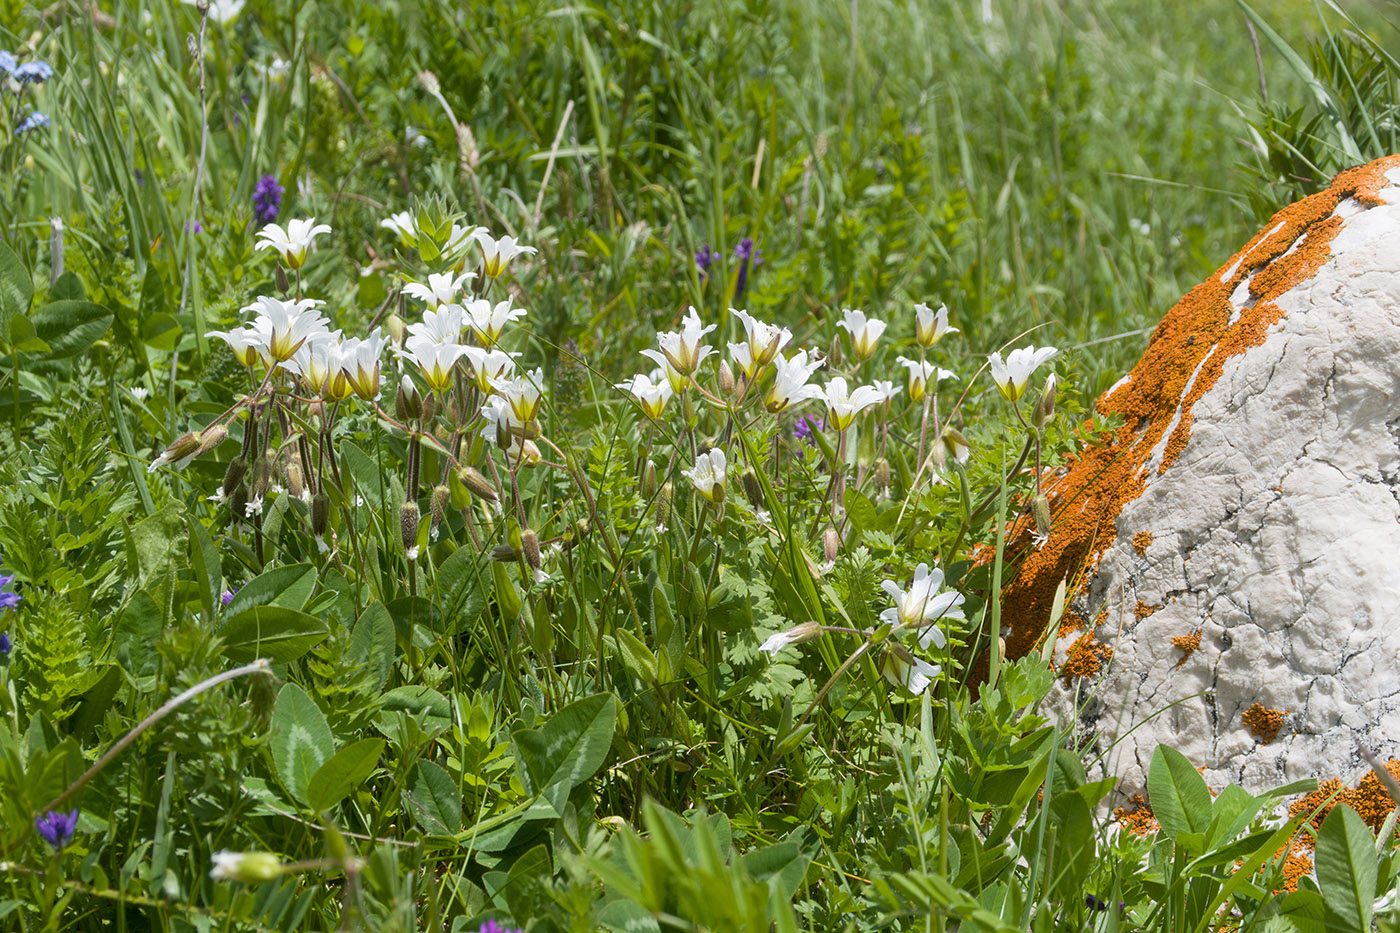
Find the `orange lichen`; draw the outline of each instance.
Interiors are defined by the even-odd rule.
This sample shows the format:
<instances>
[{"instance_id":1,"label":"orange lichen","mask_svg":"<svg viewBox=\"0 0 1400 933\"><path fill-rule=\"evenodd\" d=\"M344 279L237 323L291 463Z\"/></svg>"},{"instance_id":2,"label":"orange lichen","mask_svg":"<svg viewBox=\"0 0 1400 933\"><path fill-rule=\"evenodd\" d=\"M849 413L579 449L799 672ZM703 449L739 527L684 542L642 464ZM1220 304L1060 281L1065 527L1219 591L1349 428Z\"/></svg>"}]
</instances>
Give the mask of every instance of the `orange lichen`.
<instances>
[{"instance_id":1,"label":"orange lichen","mask_svg":"<svg viewBox=\"0 0 1400 933\"><path fill-rule=\"evenodd\" d=\"M1068 684L1072 677L1087 678L1094 676L1113 655L1112 647L1097 641L1093 631L1084 634L1072 644L1068 650L1066 659L1060 669L1060 674Z\"/></svg>"},{"instance_id":2,"label":"orange lichen","mask_svg":"<svg viewBox=\"0 0 1400 933\"><path fill-rule=\"evenodd\" d=\"M1148 549L1153 542L1154 538L1152 531L1139 531L1132 536L1132 545L1136 551L1141 556L1145 556Z\"/></svg>"},{"instance_id":3,"label":"orange lichen","mask_svg":"<svg viewBox=\"0 0 1400 933\"><path fill-rule=\"evenodd\" d=\"M1060 581L1067 580L1073 597L1118 537L1117 520L1125 505L1141 496L1151 475L1153 451L1162 445L1161 473L1177 460L1191 437L1194 405L1215 385L1229 359L1261 343L1284 312L1274 300L1315 273L1330 257L1331 242L1341 226L1331 213L1348 196L1364 204L1380 204L1379 190L1391 185L1384 172L1400 165L1400 156L1391 156L1339 174L1328 189L1285 208L1233 258L1180 300L1161 320L1142 358L1126 382L1098 399L1099 412L1122 422L1113 433L1080 428L1078 449L1058 477L1044 485L1054 513L1055 534L1038 548L1031 545L1036 524L1022 516L1010 530L1007 552L1017 569L1002 593L1003 627L1009 657L1022 657L1039 643ZM1229 297L1248 278L1253 301L1237 311Z\"/></svg>"},{"instance_id":4,"label":"orange lichen","mask_svg":"<svg viewBox=\"0 0 1400 933\"><path fill-rule=\"evenodd\" d=\"M1314 867L1313 860L1310 856L1302 852L1294 850L1289 853L1285 859L1282 867L1286 891L1291 892L1298 890L1299 880L1311 873Z\"/></svg>"},{"instance_id":5,"label":"orange lichen","mask_svg":"<svg viewBox=\"0 0 1400 933\"><path fill-rule=\"evenodd\" d=\"M1082 631L1088 623L1081 614L1072 609L1067 609L1061 619L1058 628L1057 637L1067 637L1078 631Z\"/></svg>"},{"instance_id":6,"label":"orange lichen","mask_svg":"<svg viewBox=\"0 0 1400 933\"><path fill-rule=\"evenodd\" d=\"M1367 771L1355 788L1344 788L1339 780L1335 778L1321 782L1318 789L1293 802L1289 808L1289 815L1294 816L1303 813L1311 813L1310 822L1314 828L1319 828L1332 807L1342 802L1354 809L1374 832L1379 830L1396 804L1374 771ZM1385 766L1390 775L1400 781L1400 760L1392 759ZM1308 838L1306 845L1311 847L1311 837L1301 833Z\"/></svg>"},{"instance_id":7,"label":"orange lichen","mask_svg":"<svg viewBox=\"0 0 1400 933\"><path fill-rule=\"evenodd\" d=\"M1142 794L1134 794L1130 799L1128 806L1115 808L1113 818L1126 830L1138 836L1150 836L1156 834L1160 828L1160 822L1156 819L1152 808Z\"/></svg>"},{"instance_id":8,"label":"orange lichen","mask_svg":"<svg viewBox=\"0 0 1400 933\"><path fill-rule=\"evenodd\" d=\"M1171 641L1174 647L1182 651L1182 656L1175 665L1177 669L1183 666L1195 651L1199 649L1201 641L1202 630L1198 629L1188 635L1172 637Z\"/></svg>"},{"instance_id":9,"label":"orange lichen","mask_svg":"<svg viewBox=\"0 0 1400 933\"><path fill-rule=\"evenodd\" d=\"M1135 619L1139 622L1148 617L1162 607L1161 605L1153 606L1140 599L1136 604L1134 611Z\"/></svg>"},{"instance_id":10,"label":"orange lichen","mask_svg":"<svg viewBox=\"0 0 1400 933\"><path fill-rule=\"evenodd\" d=\"M1284 723L1285 712L1264 706L1257 702L1249 707L1242 716L1242 723L1264 745L1270 744L1277 736Z\"/></svg>"}]
</instances>

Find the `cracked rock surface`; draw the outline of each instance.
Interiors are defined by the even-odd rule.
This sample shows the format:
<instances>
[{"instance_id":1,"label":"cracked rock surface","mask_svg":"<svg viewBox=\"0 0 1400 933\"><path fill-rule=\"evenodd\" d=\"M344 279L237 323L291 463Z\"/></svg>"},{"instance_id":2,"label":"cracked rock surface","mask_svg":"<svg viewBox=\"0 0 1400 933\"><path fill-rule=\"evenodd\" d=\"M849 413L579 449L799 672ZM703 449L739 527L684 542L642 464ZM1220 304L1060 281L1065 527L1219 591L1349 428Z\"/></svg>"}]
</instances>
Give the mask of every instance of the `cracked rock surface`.
<instances>
[{"instance_id":1,"label":"cracked rock surface","mask_svg":"<svg viewBox=\"0 0 1400 933\"><path fill-rule=\"evenodd\" d=\"M1216 382L1190 407L1195 419L1188 442L1163 470L1163 450L1152 451L1142 494L1124 504L1116 520L1117 539L1102 553L1075 605L1114 656L1097 677L1072 682L1058 699L1062 719L1106 755L1106 773L1121 775L1124 789L1141 788L1156 744L1171 744L1199 766L1213 788L1236 782L1255 791L1307 776L1352 774L1362 766L1357 740L1383 758L1400 756L1400 168L1390 168L1376 205L1344 200L1331 215L1342 222L1319 269L1272 300L1284 311L1260 343L1227 358ZM1242 714L1255 703L1283 713L1283 729L1267 745L1241 722ZM1200 630L1200 648L1186 656L1171 640ZM1237 312L1252 302L1247 278L1230 295ZM1131 542L1143 530L1152 534L1142 554ZM1060 660L1071 638L1062 638L1056 649ZM1156 608L1145 616L1133 610L1141 604Z\"/></svg>"}]
</instances>

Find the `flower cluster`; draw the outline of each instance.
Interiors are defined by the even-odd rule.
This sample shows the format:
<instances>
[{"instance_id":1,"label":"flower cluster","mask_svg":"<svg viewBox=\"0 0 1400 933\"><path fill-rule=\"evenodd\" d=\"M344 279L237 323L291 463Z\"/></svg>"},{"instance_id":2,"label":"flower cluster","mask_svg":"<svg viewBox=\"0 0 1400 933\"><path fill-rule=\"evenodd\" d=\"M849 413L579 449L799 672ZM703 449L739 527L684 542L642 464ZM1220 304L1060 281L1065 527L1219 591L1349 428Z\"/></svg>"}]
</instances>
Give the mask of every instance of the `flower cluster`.
<instances>
[{"instance_id":1,"label":"flower cluster","mask_svg":"<svg viewBox=\"0 0 1400 933\"><path fill-rule=\"evenodd\" d=\"M51 810L35 818L35 827L40 836L56 851L62 850L71 840L75 831L79 814L79 810L75 809L66 813Z\"/></svg>"},{"instance_id":2,"label":"flower cluster","mask_svg":"<svg viewBox=\"0 0 1400 933\"><path fill-rule=\"evenodd\" d=\"M260 225L273 223L277 219L281 204L284 189L275 176L269 174L261 177L255 186L252 196L254 218L255 222Z\"/></svg>"},{"instance_id":3,"label":"flower cluster","mask_svg":"<svg viewBox=\"0 0 1400 933\"><path fill-rule=\"evenodd\" d=\"M14 53L0 49L0 101L7 97L14 97L10 106L0 105L0 125L9 125L13 136L20 136L50 125L50 120L45 114L37 110L28 110L24 105L24 98L31 88L46 82L54 77L54 71L48 63L37 59L20 63Z\"/></svg>"}]
</instances>

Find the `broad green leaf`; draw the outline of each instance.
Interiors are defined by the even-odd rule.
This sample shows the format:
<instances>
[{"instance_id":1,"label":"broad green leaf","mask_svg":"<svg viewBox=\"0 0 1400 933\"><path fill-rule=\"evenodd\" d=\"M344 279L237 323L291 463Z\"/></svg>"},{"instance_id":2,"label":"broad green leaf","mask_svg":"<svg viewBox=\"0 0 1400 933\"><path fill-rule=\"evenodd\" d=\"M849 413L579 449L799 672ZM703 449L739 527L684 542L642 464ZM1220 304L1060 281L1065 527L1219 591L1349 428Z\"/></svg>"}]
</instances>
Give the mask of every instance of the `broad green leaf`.
<instances>
[{"instance_id":1,"label":"broad green leaf","mask_svg":"<svg viewBox=\"0 0 1400 933\"><path fill-rule=\"evenodd\" d=\"M103 306L85 301L64 300L51 302L37 309L31 317L37 337L49 345L48 357L56 359L70 357L87 350L108 331L113 319L112 312Z\"/></svg>"},{"instance_id":2,"label":"broad green leaf","mask_svg":"<svg viewBox=\"0 0 1400 933\"><path fill-rule=\"evenodd\" d=\"M1329 927L1334 930L1365 931L1370 929L1376 889L1377 867L1374 836L1359 815L1348 804L1336 804L1324 821L1318 833L1315 855L1316 871L1320 889L1330 920Z\"/></svg>"},{"instance_id":3,"label":"broad green leaf","mask_svg":"<svg viewBox=\"0 0 1400 933\"><path fill-rule=\"evenodd\" d=\"M274 605L299 610L304 608L314 589L316 582L316 570L312 565L303 563L277 567L267 570L240 588L233 596L226 610L226 614L233 615L255 606Z\"/></svg>"},{"instance_id":4,"label":"broad green leaf","mask_svg":"<svg viewBox=\"0 0 1400 933\"><path fill-rule=\"evenodd\" d=\"M325 638L329 630L324 620L296 610L274 605L252 606L234 615L225 622L220 631L225 643L223 654L232 661L245 662L258 658L266 658L275 663L285 663L300 657Z\"/></svg>"},{"instance_id":5,"label":"broad green leaf","mask_svg":"<svg viewBox=\"0 0 1400 933\"><path fill-rule=\"evenodd\" d=\"M411 785L403 793L405 805L421 828L430 835L447 836L456 834L461 828L461 803L459 791L449 774L441 767L427 760L420 760L415 767L415 777Z\"/></svg>"},{"instance_id":6,"label":"broad green leaf","mask_svg":"<svg viewBox=\"0 0 1400 933\"><path fill-rule=\"evenodd\" d=\"M518 858L510 868L501 892L513 917L522 918L546 914L553 870L547 845L540 843Z\"/></svg>"},{"instance_id":7,"label":"broad green leaf","mask_svg":"<svg viewBox=\"0 0 1400 933\"><path fill-rule=\"evenodd\" d=\"M323 763L310 778L307 803L313 811L322 812L336 805L366 780L373 771L386 745L383 739L371 738L361 740L343 748Z\"/></svg>"},{"instance_id":8,"label":"broad green leaf","mask_svg":"<svg viewBox=\"0 0 1400 933\"><path fill-rule=\"evenodd\" d=\"M878 522L878 516L875 506L867 496L853 488L847 490L844 498L845 508L852 524L857 531L875 530Z\"/></svg>"},{"instance_id":9,"label":"broad green leaf","mask_svg":"<svg viewBox=\"0 0 1400 933\"><path fill-rule=\"evenodd\" d=\"M53 284L50 290L49 297L51 301L68 300L83 301L87 296L82 282L73 271L65 271Z\"/></svg>"},{"instance_id":10,"label":"broad green leaf","mask_svg":"<svg viewBox=\"0 0 1400 933\"><path fill-rule=\"evenodd\" d=\"M561 807L571 790L590 778L603 765L609 751L616 722L617 704L612 694L598 694L576 702L558 712L538 730L519 730L513 733L522 781L529 793L545 794L557 808Z\"/></svg>"},{"instance_id":11,"label":"broad green leaf","mask_svg":"<svg viewBox=\"0 0 1400 933\"><path fill-rule=\"evenodd\" d=\"M1153 810L1167 836L1175 841L1182 833L1204 834L1210 825L1212 801L1208 787L1197 770L1183 754L1169 747L1160 744L1154 752L1148 775L1148 788Z\"/></svg>"},{"instance_id":12,"label":"broad green leaf","mask_svg":"<svg viewBox=\"0 0 1400 933\"><path fill-rule=\"evenodd\" d=\"M616 633L616 640L624 665L632 675L647 684L656 684L658 680L657 662L655 656L641 639L628 629L619 628Z\"/></svg>"},{"instance_id":13,"label":"broad green leaf","mask_svg":"<svg viewBox=\"0 0 1400 933\"><path fill-rule=\"evenodd\" d=\"M178 549L183 550L179 534L185 525L180 509L172 504L153 515L140 520L130 527L128 537L136 562L140 584L144 587L153 577L170 569L172 555Z\"/></svg>"},{"instance_id":14,"label":"broad green leaf","mask_svg":"<svg viewBox=\"0 0 1400 933\"><path fill-rule=\"evenodd\" d=\"M353 658L364 664L371 677L376 690L381 689L388 681L396 655L394 624L387 609L380 603L374 602L367 607L355 624L351 634L350 649Z\"/></svg>"},{"instance_id":15,"label":"broad green leaf","mask_svg":"<svg viewBox=\"0 0 1400 933\"><path fill-rule=\"evenodd\" d=\"M141 324L141 339L143 343L154 349L167 352L174 349L178 343L183 331L173 315L165 313L150 316Z\"/></svg>"},{"instance_id":16,"label":"broad green leaf","mask_svg":"<svg viewBox=\"0 0 1400 933\"><path fill-rule=\"evenodd\" d=\"M419 685L410 685L397 688L386 693L381 698L381 707L388 711L403 711L414 713L426 711L431 715L442 718L450 718L452 714L450 702L442 694L431 688Z\"/></svg>"},{"instance_id":17,"label":"broad green leaf","mask_svg":"<svg viewBox=\"0 0 1400 933\"><path fill-rule=\"evenodd\" d=\"M0 343L12 344L11 320L16 316L22 316L28 311L33 295L33 282L29 271L7 244L0 243Z\"/></svg>"},{"instance_id":18,"label":"broad green leaf","mask_svg":"<svg viewBox=\"0 0 1400 933\"><path fill-rule=\"evenodd\" d=\"M220 600L222 581L221 566L217 549L201 521L197 517L189 516L186 522L188 528L192 565L206 619L213 619Z\"/></svg>"},{"instance_id":19,"label":"broad green leaf","mask_svg":"<svg viewBox=\"0 0 1400 933\"><path fill-rule=\"evenodd\" d=\"M269 743L275 769L279 779L296 800L304 804L309 803L309 787L312 776L334 754L334 740L323 714L306 692L296 684L288 683L280 691L273 710Z\"/></svg>"},{"instance_id":20,"label":"broad green leaf","mask_svg":"<svg viewBox=\"0 0 1400 933\"><path fill-rule=\"evenodd\" d=\"M437 597L436 604L448 630L453 633L460 633L470 627L479 617L485 606L485 587L489 584L485 572L484 562L468 547L460 547L438 568L435 583Z\"/></svg>"}]
</instances>

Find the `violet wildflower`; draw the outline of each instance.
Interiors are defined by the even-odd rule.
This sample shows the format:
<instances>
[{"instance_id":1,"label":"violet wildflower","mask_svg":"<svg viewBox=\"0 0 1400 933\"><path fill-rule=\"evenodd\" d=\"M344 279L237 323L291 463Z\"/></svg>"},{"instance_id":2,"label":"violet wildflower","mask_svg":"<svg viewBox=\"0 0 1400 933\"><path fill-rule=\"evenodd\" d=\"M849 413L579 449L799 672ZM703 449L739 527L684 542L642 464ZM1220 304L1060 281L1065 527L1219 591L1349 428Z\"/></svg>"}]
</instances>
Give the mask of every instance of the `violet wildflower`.
<instances>
[{"instance_id":1,"label":"violet wildflower","mask_svg":"<svg viewBox=\"0 0 1400 933\"><path fill-rule=\"evenodd\" d=\"M261 177L255 186L252 197L255 220L260 224L271 223L277 219L284 190L275 176L269 174Z\"/></svg>"},{"instance_id":2,"label":"violet wildflower","mask_svg":"<svg viewBox=\"0 0 1400 933\"><path fill-rule=\"evenodd\" d=\"M40 836L56 850L62 850L71 839L75 831L79 810L75 809L65 814L58 811L49 810L42 816L35 818L35 827Z\"/></svg>"},{"instance_id":3,"label":"violet wildflower","mask_svg":"<svg viewBox=\"0 0 1400 933\"><path fill-rule=\"evenodd\" d=\"M507 929L493 919L489 919L479 928L478 933L523 933L522 929Z\"/></svg>"},{"instance_id":4,"label":"violet wildflower","mask_svg":"<svg viewBox=\"0 0 1400 933\"><path fill-rule=\"evenodd\" d=\"M20 603L21 599L20 595L5 589L14 581L14 575L6 575L0 574L0 610L7 610L12 609Z\"/></svg>"},{"instance_id":5,"label":"violet wildflower","mask_svg":"<svg viewBox=\"0 0 1400 933\"><path fill-rule=\"evenodd\" d=\"M825 422L820 416L802 415L796 418L793 429L794 439L806 442L810 439L814 431L819 432L825 429Z\"/></svg>"},{"instance_id":6,"label":"violet wildflower","mask_svg":"<svg viewBox=\"0 0 1400 933\"><path fill-rule=\"evenodd\" d=\"M11 651L11 640L8 632L0 632L0 657L7 657Z\"/></svg>"},{"instance_id":7,"label":"violet wildflower","mask_svg":"<svg viewBox=\"0 0 1400 933\"><path fill-rule=\"evenodd\" d=\"M30 84L40 84L52 78L54 73L51 67L43 61L31 61L19 66L12 71L13 76L21 85Z\"/></svg>"},{"instance_id":8,"label":"violet wildflower","mask_svg":"<svg viewBox=\"0 0 1400 933\"><path fill-rule=\"evenodd\" d=\"M237 590L236 588L226 591L221 594L221 601L224 606L228 606L232 601Z\"/></svg>"},{"instance_id":9,"label":"violet wildflower","mask_svg":"<svg viewBox=\"0 0 1400 933\"><path fill-rule=\"evenodd\" d=\"M191 232L198 234L203 232L203 228L199 220L195 219L193 220L187 220L184 226L185 232Z\"/></svg>"},{"instance_id":10,"label":"violet wildflower","mask_svg":"<svg viewBox=\"0 0 1400 933\"><path fill-rule=\"evenodd\" d=\"M718 261L720 257L718 251L712 250L707 241L702 246L700 250L695 253L695 261L699 274L699 278L702 283L707 282L714 263Z\"/></svg>"},{"instance_id":11,"label":"violet wildflower","mask_svg":"<svg viewBox=\"0 0 1400 933\"><path fill-rule=\"evenodd\" d=\"M734 256L740 262L736 280L734 299L738 300L746 291L748 274L751 267L755 268L762 263L761 251L755 247L753 239L747 236L734 248Z\"/></svg>"},{"instance_id":12,"label":"violet wildflower","mask_svg":"<svg viewBox=\"0 0 1400 933\"><path fill-rule=\"evenodd\" d=\"M14 129L14 135L20 135L50 125L50 120L46 115L37 111L33 111Z\"/></svg>"}]
</instances>

